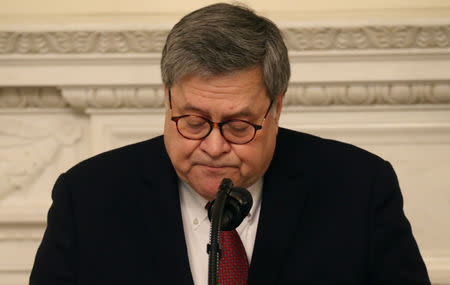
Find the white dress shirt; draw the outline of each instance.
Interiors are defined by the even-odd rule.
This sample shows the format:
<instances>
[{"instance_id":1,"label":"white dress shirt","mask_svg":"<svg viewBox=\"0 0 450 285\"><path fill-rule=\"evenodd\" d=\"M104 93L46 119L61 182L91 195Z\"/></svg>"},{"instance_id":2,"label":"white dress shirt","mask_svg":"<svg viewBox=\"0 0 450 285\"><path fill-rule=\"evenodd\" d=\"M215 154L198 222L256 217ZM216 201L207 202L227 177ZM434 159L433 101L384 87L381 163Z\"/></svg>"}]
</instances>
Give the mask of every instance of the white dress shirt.
<instances>
[{"instance_id":1,"label":"white dress shirt","mask_svg":"<svg viewBox=\"0 0 450 285\"><path fill-rule=\"evenodd\" d=\"M210 224L205 207L208 201L201 196L186 183L179 180L179 190L184 231L188 254L190 267L193 279L195 285L208 285L208 255L206 250L210 235ZM248 216L243 221L236 230L239 234L245 248L249 263L250 263L253 251L261 205L261 195L263 183L262 178L248 189L252 196L253 200L253 205Z\"/></svg>"}]
</instances>

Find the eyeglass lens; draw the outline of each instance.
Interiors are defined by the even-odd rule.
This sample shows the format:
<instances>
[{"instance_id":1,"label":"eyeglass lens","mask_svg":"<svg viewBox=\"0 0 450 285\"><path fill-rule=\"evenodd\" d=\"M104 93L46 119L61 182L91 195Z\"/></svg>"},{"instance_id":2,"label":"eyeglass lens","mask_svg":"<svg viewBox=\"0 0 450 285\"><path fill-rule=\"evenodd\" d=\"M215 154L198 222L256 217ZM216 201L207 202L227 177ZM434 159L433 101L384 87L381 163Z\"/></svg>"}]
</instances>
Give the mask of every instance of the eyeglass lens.
<instances>
[{"instance_id":1,"label":"eyeglass lens","mask_svg":"<svg viewBox=\"0 0 450 285\"><path fill-rule=\"evenodd\" d=\"M192 139L200 139L205 137L209 134L214 125L204 118L195 116L186 116L178 119L177 124L178 130L184 137ZM255 133L255 129L253 125L247 122L239 120L232 120L220 125L222 135L229 141L233 143L245 143L249 141L254 137Z\"/></svg>"}]
</instances>

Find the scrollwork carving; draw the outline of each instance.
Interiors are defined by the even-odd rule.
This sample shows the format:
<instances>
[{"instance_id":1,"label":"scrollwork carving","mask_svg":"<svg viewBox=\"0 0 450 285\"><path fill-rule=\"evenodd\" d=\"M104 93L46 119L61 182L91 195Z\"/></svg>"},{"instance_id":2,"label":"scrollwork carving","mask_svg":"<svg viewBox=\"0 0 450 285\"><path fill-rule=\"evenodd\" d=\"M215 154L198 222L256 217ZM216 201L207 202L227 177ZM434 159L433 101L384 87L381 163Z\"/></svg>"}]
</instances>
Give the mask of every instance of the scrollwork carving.
<instances>
[{"instance_id":1,"label":"scrollwork carving","mask_svg":"<svg viewBox=\"0 0 450 285\"><path fill-rule=\"evenodd\" d=\"M416 41L416 45L423 48L432 47L437 47L444 48L449 46L449 37L450 27L444 28L446 27L427 27L420 29L417 35Z\"/></svg>"},{"instance_id":2,"label":"scrollwork carving","mask_svg":"<svg viewBox=\"0 0 450 285\"><path fill-rule=\"evenodd\" d=\"M371 43L372 47L383 49L396 48L404 48L413 47L414 41L415 36L417 32L417 27L399 26L390 27L388 26L381 26L379 27L368 27L364 29L366 35Z\"/></svg>"},{"instance_id":3,"label":"scrollwork carving","mask_svg":"<svg viewBox=\"0 0 450 285\"><path fill-rule=\"evenodd\" d=\"M315 50L337 50L368 49L398 49L421 48L445 48L449 47L450 37L450 26L446 25L440 26L419 26L402 25L398 26L371 26L332 28L288 28L283 31L285 36L288 49L292 51Z\"/></svg>"},{"instance_id":4,"label":"scrollwork carving","mask_svg":"<svg viewBox=\"0 0 450 285\"><path fill-rule=\"evenodd\" d=\"M384 26L362 25L358 27L287 27L282 30L288 47L290 51L320 50L388 49L431 48L448 48L450 44L450 25L396 25ZM0 32L0 54L41 54L54 53L58 54L111 53L160 53L163 47L166 38L169 31L161 29L148 29L144 30L90 31L81 30L77 31L54 31L50 32L42 31L35 32L7 31Z\"/></svg>"},{"instance_id":5,"label":"scrollwork carving","mask_svg":"<svg viewBox=\"0 0 450 285\"><path fill-rule=\"evenodd\" d=\"M164 30L126 31L67 31L45 32L16 32L12 31L4 32L0 32L0 54L8 54L12 53L21 54L42 54L51 53L62 54L85 53L138 53L161 52L168 31Z\"/></svg>"},{"instance_id":6,"label":"scrollwork carving","mask_svg":"<svg viewBox=\"0 0 450 285\"><path fill-rule=\"evenodd\" d=\"M335 41L335 45L337 49L365 49L369 47L370 45L369 39L366 36L363 30L359 28L355 28L353 29L349 29L343 30L339 33L337 33Z\"/></svg>"}]
</instances>

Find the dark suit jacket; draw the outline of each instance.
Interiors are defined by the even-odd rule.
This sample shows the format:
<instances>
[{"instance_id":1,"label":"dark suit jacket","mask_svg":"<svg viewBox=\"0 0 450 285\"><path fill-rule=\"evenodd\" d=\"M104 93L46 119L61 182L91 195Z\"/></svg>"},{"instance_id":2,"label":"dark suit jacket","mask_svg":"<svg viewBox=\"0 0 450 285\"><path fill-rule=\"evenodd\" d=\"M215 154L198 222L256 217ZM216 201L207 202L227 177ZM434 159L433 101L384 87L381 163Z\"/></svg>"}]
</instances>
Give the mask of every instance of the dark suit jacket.
<instances>
[{"instance_id":1,"label":"dark suit jacket","mask_svg":"<svg viewBox=\"0 0 450 285\"><path fill-rule=\"evenodd\" d=\"M430 284L425 267L412 234L410 226L402 210L402 198L395 173L389 163L374 155L350 145L287 130L280 128L274 158L264 178L260 218L249 275L248 284ZM100 284L193 284L184 237L176 175L165 150L162 137L157 138L104 153L80 163L58 178L52 194L53 202L48 215L48 224L42 243L39 247L30 280L31 285Z\"/></svg>"}]
</instances>

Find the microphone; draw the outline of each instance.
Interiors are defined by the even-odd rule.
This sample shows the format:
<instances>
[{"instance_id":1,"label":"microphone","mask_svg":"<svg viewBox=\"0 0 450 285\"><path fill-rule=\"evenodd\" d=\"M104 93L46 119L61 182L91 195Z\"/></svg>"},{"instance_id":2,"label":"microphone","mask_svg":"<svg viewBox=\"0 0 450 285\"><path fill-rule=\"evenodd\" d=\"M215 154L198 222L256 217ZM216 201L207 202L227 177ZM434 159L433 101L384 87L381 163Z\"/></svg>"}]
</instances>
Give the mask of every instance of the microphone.
<instances>
[{"instance_id":1,"label":"microphone","mask_svg":"<svg viewBox=\"0 0 450 285\"><path fill-rule=\"evenodd\" d=\"M248 215L253 203L252 197L248 190L238 187L233 187L232 179L224 178L221 183L215 200L212 201L208 209L208 217L211 222L210 242L207 246L207 251L209 255L208 264L208 285L216 285L217 283L219 261L221 254L220 243L220 230L227 231L233 230L240 225L244 218Z\"/></svg>"},{"instance_id":2,"label":"microphone","mask_svg":"<svg viewBox=\"0 0 450 285\"><path fill-rule=\"evenodd\" d=\"M239 226L243 220L248 214L252 206L253 202L252 196L248 190L244 188L238 187L233 187L228 193L225 203L223 211L221 230L226 231L233 230ZM208 218L211 220L214 205L216 200L213 200L208 210Z\"/></svg>"}]
</instances>

